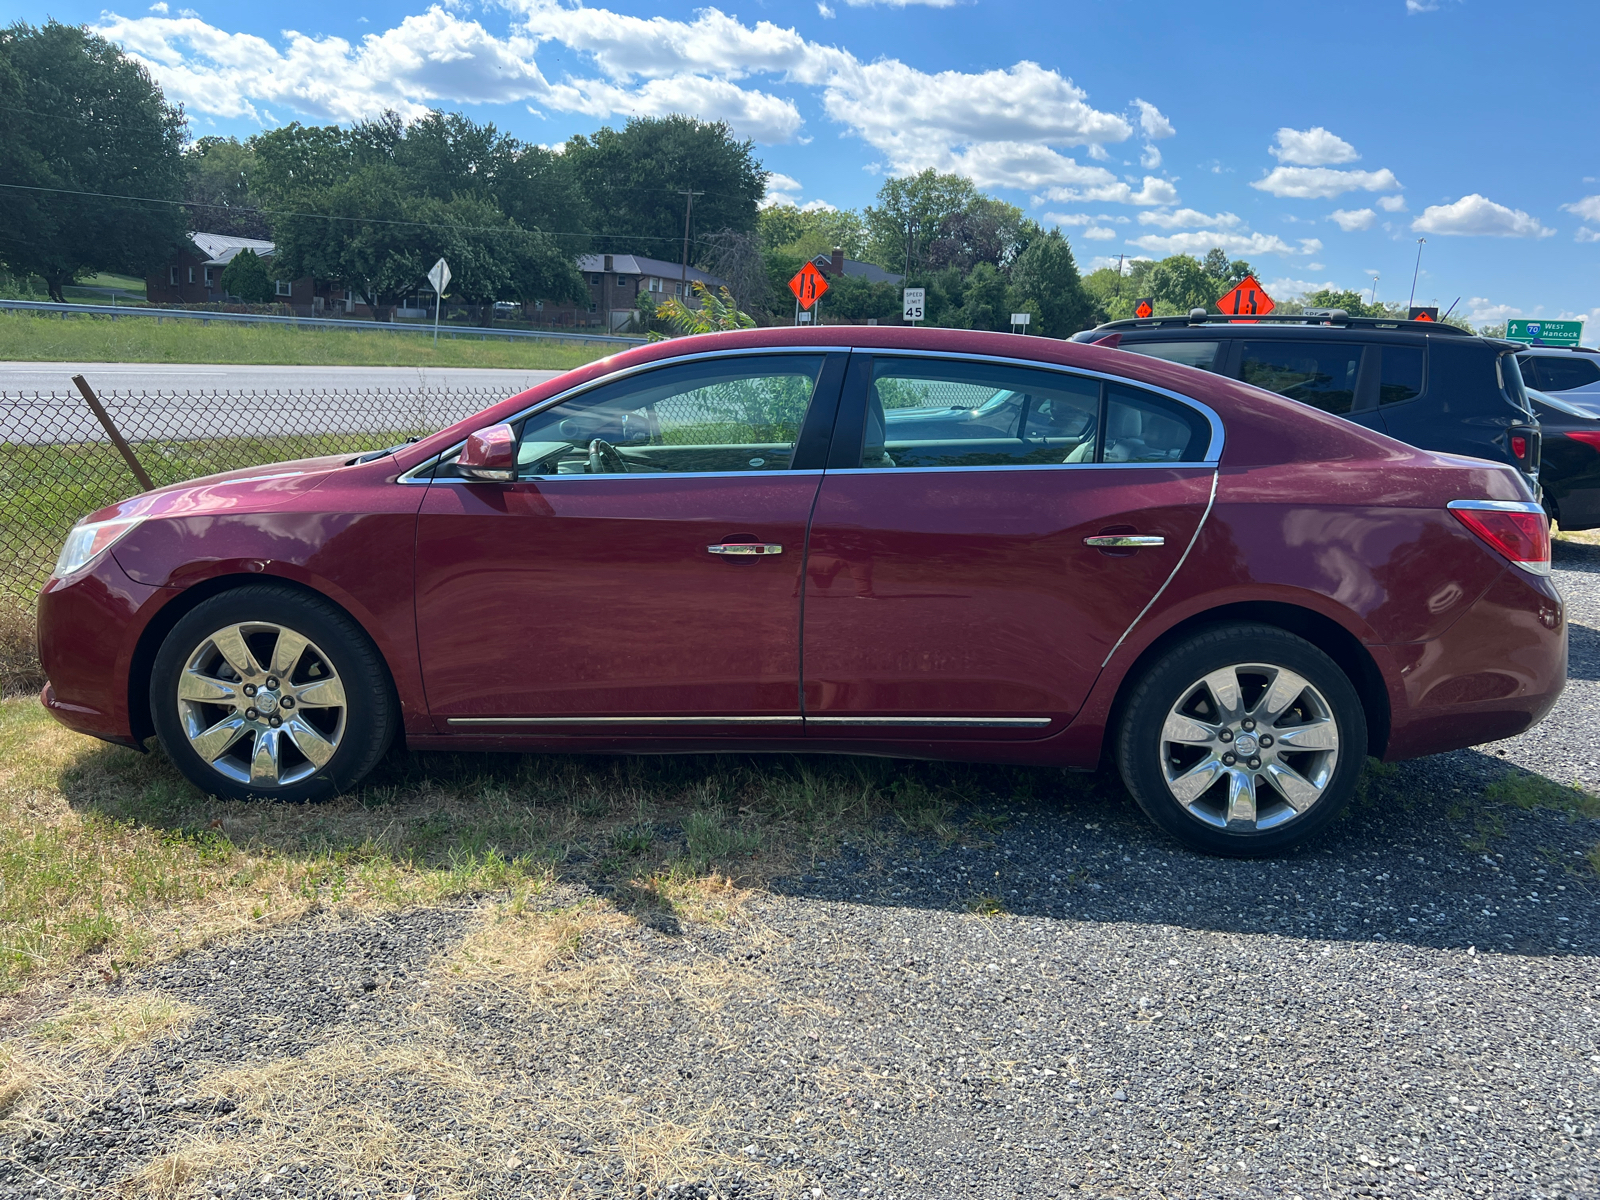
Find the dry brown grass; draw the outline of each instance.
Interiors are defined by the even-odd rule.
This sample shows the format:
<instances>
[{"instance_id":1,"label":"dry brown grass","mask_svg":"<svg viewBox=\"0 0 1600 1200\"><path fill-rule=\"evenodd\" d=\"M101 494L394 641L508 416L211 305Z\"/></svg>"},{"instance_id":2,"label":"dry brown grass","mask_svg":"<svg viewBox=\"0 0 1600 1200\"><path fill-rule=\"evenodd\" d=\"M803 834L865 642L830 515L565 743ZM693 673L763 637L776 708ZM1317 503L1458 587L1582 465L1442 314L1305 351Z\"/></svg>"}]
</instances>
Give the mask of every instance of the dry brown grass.
<instances>
[{"instance_id":1,"label":"dry brown grass","mask_svg":"<svg viewBox=\"0 0 1600 1200\"><path fill-rule=\"evenodd\" d=\"M1560 540L1589 545L1600 545L1600 530L1590 530L1569 532L1558 527L1554 531L1555 537Z\"/></svg>"},{"instance_id":2,"label":"dry brown grass","mask_svg":"<svg viewBox=\"0 0 1600 1200\"><path fill-rule=\"evenodd\" d=\"M0 698L36 693L43 686L44 680L37 652L35 622L31 612L12 598L0 594Z\"/></svg>"}]
</instances>

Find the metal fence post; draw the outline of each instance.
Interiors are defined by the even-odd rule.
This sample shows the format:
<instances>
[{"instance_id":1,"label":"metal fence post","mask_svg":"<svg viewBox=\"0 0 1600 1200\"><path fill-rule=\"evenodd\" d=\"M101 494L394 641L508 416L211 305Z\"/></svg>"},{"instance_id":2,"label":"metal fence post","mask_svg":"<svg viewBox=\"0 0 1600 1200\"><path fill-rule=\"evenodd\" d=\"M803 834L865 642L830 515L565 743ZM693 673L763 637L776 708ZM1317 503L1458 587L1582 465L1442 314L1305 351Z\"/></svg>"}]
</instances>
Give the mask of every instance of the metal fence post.
<instances>
[{"instance_id":1,"label":"metal fence post","mask_svg":"<svg viewBox=\"0 0 1600 1200\"><path fill-rule=\"evenodd\" d=\"M84 377L76 374L73 380L93 413L105 430L144 491L153 490L155 486Z\"/></svg>"}]
</instances>

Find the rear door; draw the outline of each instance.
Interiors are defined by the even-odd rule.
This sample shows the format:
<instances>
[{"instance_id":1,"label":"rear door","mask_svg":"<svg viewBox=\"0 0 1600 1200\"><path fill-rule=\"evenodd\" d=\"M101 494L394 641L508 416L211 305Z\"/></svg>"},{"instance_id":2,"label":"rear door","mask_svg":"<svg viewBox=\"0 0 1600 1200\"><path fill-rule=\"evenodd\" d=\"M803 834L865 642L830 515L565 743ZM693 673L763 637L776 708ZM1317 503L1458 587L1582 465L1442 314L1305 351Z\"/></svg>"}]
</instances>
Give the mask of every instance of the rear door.
<instances>
[{"instance_id":1,"label":"rear door","mask_svg":"<svg viewBox=\"0 0 1600 1200\"><path fill-rule=\"evenodd\" d=\"M485 483L460 478L446 462L424 497L417 537L417 621L419 646L430 710L445 730L468 733L615 733L654 736L800 732L799 689L800 580L807 523L816 494L846 357L813 352L719 355L666 365L598 386L519 421L519 471L514 483Z\"/></svg>"},{"instance_id":2,"label":"rear door","mask_svg":"<svg viewBox=\"0 0 1600 1200\"><path fill-rule=\"evenodd\" d=\"M807 737L1025 739L1054 734L1077 712L1111 650L1173 572L1194 537L1211 496L1220 437L1208 414L1169 395L1092 375L976 358L854 353L827 471L820 489L808 546L803 623L804 697ZM927 408L928 396L952 396L971 411L1011 409L1014 421L984 438L933 438L894 418L897 409ZM1132 536L1142 545L1114 544Z\"/></svg>"}]
</instances>

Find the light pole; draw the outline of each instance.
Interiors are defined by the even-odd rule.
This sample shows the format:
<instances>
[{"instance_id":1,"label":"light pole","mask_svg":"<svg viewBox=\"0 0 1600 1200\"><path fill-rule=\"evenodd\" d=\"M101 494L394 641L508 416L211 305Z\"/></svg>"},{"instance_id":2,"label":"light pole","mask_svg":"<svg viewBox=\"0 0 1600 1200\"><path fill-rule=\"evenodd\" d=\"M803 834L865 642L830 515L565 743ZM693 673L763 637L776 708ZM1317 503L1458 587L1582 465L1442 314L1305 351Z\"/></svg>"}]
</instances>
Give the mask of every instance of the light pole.
<instances>
[{"instance_id":1,"label":"light pole","mask_svg":"<svg viewBox=\"0 0 1600 1200\"><path fill-rule=\"evenodd\" d=\"M1375 305L1376 286L1379 281L1380 277L1378 273L1374 272L1373 277L1370 297L1369 298L1369 305Z\"/></svg>"},{"instance_id":2,"label":"light pole","mask_svg":"<svg viewBox=\"0 0 1600 1200\"><path fill-rule=\"evenodd\" d=\"M1417 242L1418 248L1417 253L1410 299L1408 301L1408 309L1414 305L1415 289L1420 269L1420 259L1422 247L1427 239L1418 237Z\"/></svg>"}]
</instances>

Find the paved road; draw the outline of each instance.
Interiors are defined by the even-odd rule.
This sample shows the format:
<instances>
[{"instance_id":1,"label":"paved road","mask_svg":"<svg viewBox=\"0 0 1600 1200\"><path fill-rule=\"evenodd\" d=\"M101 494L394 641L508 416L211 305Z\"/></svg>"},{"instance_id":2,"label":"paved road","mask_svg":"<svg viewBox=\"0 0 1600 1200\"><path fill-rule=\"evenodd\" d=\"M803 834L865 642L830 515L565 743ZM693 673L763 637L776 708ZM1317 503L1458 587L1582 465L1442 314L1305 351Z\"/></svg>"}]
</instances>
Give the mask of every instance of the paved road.
<instances>
[{"instance_id":1,"label":"paved road","mask_svg":"<svg viewBox=\"0 0 1600 1200\"><path fill-rule=\"evenodd\" d=\"M546 370L512 370L463 368L283 366L186 364L0 362L0 393L73 391L72 376L82 373L97 391L296 390L334 388L425 388L432 390L495 388L509 396L552 378L561 372Z\"/></svg>"}]
</instances>

